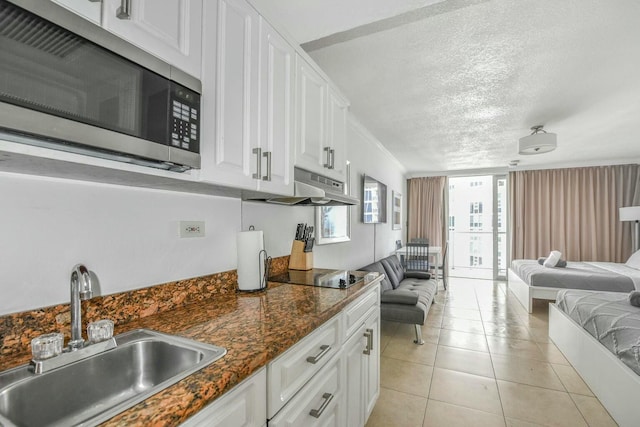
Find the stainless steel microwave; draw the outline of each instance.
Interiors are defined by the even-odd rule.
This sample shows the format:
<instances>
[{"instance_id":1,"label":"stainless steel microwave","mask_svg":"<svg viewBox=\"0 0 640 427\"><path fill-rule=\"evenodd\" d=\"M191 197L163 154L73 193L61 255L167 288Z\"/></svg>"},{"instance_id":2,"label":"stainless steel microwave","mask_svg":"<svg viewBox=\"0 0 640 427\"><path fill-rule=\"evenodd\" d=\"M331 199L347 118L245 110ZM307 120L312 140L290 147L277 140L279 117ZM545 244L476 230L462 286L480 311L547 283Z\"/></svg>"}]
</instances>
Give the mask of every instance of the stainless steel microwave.
<instances>
[{"instance_id":1,"label":"stainless steel microwave","mask_svg":"<svg viewBox=\"0 0 640 427\"><path fill-rule=\"evenodd\" d=\"M201 86L200 81L50 1L36 0L0 0L0 138L13 141L124 161L177 171L200 167L200 98Z\"/></svg>"}]
</instances>

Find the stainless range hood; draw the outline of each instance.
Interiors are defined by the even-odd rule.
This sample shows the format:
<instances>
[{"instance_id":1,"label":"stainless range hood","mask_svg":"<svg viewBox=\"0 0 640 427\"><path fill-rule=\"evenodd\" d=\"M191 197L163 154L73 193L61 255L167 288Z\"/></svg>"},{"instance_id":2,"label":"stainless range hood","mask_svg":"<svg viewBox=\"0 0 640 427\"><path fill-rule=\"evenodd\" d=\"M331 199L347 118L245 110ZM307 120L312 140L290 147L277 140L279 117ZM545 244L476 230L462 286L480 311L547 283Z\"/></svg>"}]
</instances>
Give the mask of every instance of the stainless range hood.
<instances>
[{"instance_id":1,"label":"stainless range hood","mask_svg":"<svg viewBox=\"0 0 640 427\"><path fill-rule=\"evenodd\" d=\"M282 196L272 197L250 197L246 200L258 200L270 203L277 204L295 206L340 206L355 205L359 204L359 200L344 193L345 189L344 183L316 173L307 171L303 169L295 168L294 175L294 195L287 197Z\"/></svg>"}]
</instances>

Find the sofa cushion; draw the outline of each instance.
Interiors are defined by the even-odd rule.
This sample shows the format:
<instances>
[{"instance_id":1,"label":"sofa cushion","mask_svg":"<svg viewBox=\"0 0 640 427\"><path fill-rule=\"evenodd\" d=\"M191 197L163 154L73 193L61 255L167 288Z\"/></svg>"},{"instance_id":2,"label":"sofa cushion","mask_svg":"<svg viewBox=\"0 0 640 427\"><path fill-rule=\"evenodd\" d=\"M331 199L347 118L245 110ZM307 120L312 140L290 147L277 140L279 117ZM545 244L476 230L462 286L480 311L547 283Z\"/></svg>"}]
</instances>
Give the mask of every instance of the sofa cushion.
<instances>
[{"instance_id":1,"label":"sofa cushion","mask_svg":"<svg viewBox=\"0 0 640 427\"><path fill-rule=\"evenodd\" d=\"M403 268L398 259L394 254L390 256L385 258L380 261L385 269L385 270L394 289L398 287L404 278L404 272Z\"/></svg>"},{"instance_id":2,"label":"sofa cushion","mask_svg":"<svg viewBox=\"0 0 640 427\"><path fill-rule=\"evenodd\" d=\"M381 282L382 293L386 290L392 290L393 288L392 284L390 281L385 269L380 261L378 261L361 268L358 270L374 272L378 272L384 275L384 277Z\"/></svg>"},{"instance_id":3,"label":"sofa cushion","mask_svg":"<svg viewBox=\"0 0 640 427\"><path fill-rule=\"evenodd\" d=\"M410 305L414 305L419 301L419 296L417 292L407 290L397 289L393 289L382 292L381 297L381 303L393 303Z\"/></svg>"},{"instance_id":4,"label":"sofa cushion","mask_svg":"<svg viewBox=\"0 0 640 427\"><path fill-rule=\"evenodd\" d=\"M431 274L427 272L421 271L409 271L404 274L405 278L411 278L427 280L431 279Z\"/></svg>"},{"instance_id":5,"label":"sofa cushion","mask_svg":"<svg viewBox=\"0 0 640 427\"><path fill-rule=\"evenodd\" d=\"M410 278L406 278L400 284L397 289L388 292L409 291L418 295L418 300L415 305L411 305L395 303L385 303L381 304L381 318L384 320L414 324L424 324L425 319L433 301L434 296L436 292L436 284L435 280L427 280Z\"/></svg>"}]
</instances>

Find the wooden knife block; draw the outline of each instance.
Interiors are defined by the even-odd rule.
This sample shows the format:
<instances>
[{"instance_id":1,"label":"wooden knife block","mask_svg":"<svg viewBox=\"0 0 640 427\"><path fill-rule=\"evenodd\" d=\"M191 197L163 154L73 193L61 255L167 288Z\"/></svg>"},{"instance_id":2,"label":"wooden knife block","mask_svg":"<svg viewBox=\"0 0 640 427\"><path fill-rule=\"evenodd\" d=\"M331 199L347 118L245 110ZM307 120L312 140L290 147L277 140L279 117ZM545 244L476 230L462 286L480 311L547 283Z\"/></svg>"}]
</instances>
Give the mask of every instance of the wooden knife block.
<instances>
[{"instance_id":1,"label":"wooden knife block","mask_svg":"<svg viewBox=\"0 0 640 427\"><path fill-rule=\"evenodd\" d=\"M289 269L294 270L309 270L313 268L313 252L304 252L304 248L305 244L304 241L294 240L292 246L290 258L289 263Z\"/></svg>"}]
</instances>

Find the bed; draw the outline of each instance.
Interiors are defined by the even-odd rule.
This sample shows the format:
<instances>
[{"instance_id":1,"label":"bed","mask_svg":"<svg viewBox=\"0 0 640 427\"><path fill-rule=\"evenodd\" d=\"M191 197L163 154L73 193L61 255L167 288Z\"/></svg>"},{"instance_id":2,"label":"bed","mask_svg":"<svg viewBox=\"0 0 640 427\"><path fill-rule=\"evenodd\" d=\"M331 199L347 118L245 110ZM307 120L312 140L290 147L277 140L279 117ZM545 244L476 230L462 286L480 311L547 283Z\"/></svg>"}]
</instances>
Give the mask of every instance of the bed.
<instances>
[{"instance_id":1,"label":"bed","mask_svg":"<svg viewBox=\"0 0 640 427\"><path fill-rule=\"evenodd\" d=\"M508 273L508 287L521 304L531 314L533 307L533 299L555 300L559 289L576 289L617 292L629 292L635 289L640 289L640 270L629 265L629 261L625 263L597 262L567 262L566 268L549 268L539 264L536 260L513 260ZM640 259L640 254L636 253L631 258L638 256Z\"/></svg>"},{"instance_id":2,"label":"bed","mask_svg":"<svg viewBox=\"0 0 640 427\"><path fill-rule=\"evenodd\" d=\"M549 311L549 336L584 380L620 426L636 426L640 424L637 408L640 391L640 308L630 305L625 294L610 292L598 292L579 290L563 290L558 293L556 304L551 304Z\"/></svg>"}]
</instances>

